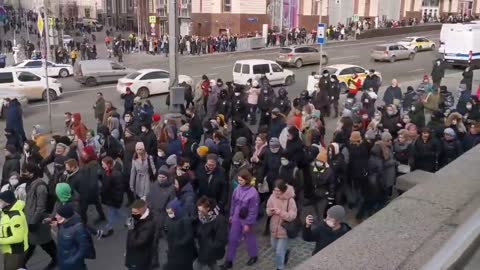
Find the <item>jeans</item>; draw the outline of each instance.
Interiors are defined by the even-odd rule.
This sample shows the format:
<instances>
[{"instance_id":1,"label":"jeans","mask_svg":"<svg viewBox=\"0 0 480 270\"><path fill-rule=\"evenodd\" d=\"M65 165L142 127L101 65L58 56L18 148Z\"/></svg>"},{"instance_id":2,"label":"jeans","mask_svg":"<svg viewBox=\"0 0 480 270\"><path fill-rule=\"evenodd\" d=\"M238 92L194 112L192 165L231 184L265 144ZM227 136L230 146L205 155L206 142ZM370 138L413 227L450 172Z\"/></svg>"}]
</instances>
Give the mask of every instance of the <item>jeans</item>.
<instances>
[{"instance_id":1,"label":"jeans","mask_svg":"<svg viewBox=\"0 0 480 270\"><path fill-rule=\"evenodd\" d=\"M221 268L215 263L211 265L203 264L201 263L197 260L195 260L193 264L193 269L196 270L218 270Z\"/></svg>"},{"instance_id":2,"label":"jeans","mask_svg":"<svg viewBox=\"0 0 480 270\"><path fill-rule=\"evenodd\" d=\"M121 223L125 221L126 217L122 212L121 208L117 208L109 206L107 206L107 224L105 225L105 229L106 231L111 230L114 228L115 224L117 224Z\"/></svg>"},{"instance_id":3,"label":"jeans","mask_svg":"<svg viewBox=\"0 0 480 270\"><path fill-rule=\"evenodd\" d=\"M275 252L275 264L277 269L283 270L285 266L284 264L285 262L285 256L288 246L288 238L277 238L271 237L271 245Z\"/></svg>"}]
</instances>

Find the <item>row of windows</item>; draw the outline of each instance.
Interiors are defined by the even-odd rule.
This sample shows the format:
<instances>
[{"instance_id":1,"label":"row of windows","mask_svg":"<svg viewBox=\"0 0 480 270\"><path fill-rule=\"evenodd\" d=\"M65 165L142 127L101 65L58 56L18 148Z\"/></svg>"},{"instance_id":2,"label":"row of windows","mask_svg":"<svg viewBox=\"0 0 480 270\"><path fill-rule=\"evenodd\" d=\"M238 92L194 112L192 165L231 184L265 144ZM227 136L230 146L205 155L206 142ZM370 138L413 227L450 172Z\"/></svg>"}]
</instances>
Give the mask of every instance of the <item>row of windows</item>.
<instances>
[{"instance_id":1,"label":"row of windows","mask_svg":"<svg viewBox=\"0 0 480 270\"><path fill-rule=\"evenodd\" d=\"M253 66L253 74L265 74L270 73L270 67L271 65L272 72L282 72L283 70L279 65L275 64L259 64ZM250 74L250 65L246 64L243 65L239 63L235 65L234 70L235 73Z\"/></svg>"},{"instance_id":2,"label":"row of windows","mask_svg":"<svg viewBox=\"0 0 480 270\"><path fill-rule=\"evenodd\" d=\"M28 72L17 72L17 77L19 81L23 82L27 82L40 81L41 79L40 77L32 73ZM0 73L0 84L11 83L15 82L14 81L13 74L12 72L2 72L4 73Z\"/></svg>"}]
</instances>

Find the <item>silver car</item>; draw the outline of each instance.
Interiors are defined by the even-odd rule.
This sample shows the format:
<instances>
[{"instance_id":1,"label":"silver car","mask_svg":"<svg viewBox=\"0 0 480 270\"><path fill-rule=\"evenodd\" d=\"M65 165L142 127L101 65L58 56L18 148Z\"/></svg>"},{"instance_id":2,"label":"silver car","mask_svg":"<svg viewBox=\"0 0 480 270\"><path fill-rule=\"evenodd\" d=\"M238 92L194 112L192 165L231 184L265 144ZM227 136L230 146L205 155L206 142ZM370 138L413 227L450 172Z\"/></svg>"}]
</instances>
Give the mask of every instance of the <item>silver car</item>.
<instances>
[{"instance_id":1,"label":"silver car","mask_svg":"<svg viewBox=\"0 0 480 270\"><path fill-rule=\"evenodd\" d=\"M91 60L81 61L74 68L76 81L87 86L95 86L101 83L117 83L118 79L122 78L129 74L134 72L135 70L127 68L118 63L108 60L104 60L99 59L95 60Z\"/></svg>"},{"instance_id":2,"label":"silver car","mask_svg":"<svg viewBox=\"0 0 480 270\"><path fill-rule=\"evenodd\" d=\"M320 64L320 50L312 46L292 46L290 47L282 47L276 60L277 63L283 66L294 66L300 68L306 64ZM324 50L322 56L322 65L326 65L328 62L328 57Z\"/></svg>"},{"instance_id":3,"label":"silver car","mask_svg":"<svg viewBox=\"0 0 480 270\"><path fill-rule=\"evenodd\" d=\"M398 44L383 44L374 47L372 51L371 56L374 61L389 61L392 63L396 61L396 60L407 59L413 60L415 56L415 51L407 48L405 46Z\"/></svg>"}]
</instances>

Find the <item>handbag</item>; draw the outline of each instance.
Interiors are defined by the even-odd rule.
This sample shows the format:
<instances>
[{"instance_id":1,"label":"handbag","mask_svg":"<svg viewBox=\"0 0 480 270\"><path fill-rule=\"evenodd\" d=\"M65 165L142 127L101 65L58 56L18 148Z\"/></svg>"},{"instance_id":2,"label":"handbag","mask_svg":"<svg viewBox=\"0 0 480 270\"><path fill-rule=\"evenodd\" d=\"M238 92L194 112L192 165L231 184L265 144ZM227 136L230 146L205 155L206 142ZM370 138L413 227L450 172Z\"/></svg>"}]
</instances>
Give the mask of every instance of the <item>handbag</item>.
<instances>
[{"instance_id":1,"label":"handbag","mask_svg":"<svg viewBox=\"0 0 480 270\"><path fill-rule=\"evenodd\" d=\"M301 225L297 216L293 221L289 222L283 221L281 225L286 231L287 235L288 238L292 239L297 238L298 235L301 227ZM287 203L287 211L288 213L289 205L289 201L292 199L289 199Z\"/></svg>"},{"instance_id":2,"label":"handbag","mask_svg":"<svg viewBox=\"0 0 480 270\"><path fill-rule=\"evenodd\" d=\"M149 178L151 182L155 182L156 178L152 168L151 161L151 156L148 156L147 158L147 162Z\"/></svg>"},{"instance_id":3,"label":"handbag","mask_svg":"<svg viewBox=\"0 0 480 270\"><path fill-rule=\"evenodd\" d=\"M265 176L262 182L263 183L258 183L257 189L260 194L268 193L269 192L269 188L268 183L266 179L268 178L266 177Z\"/></svg>"}]
</instances>

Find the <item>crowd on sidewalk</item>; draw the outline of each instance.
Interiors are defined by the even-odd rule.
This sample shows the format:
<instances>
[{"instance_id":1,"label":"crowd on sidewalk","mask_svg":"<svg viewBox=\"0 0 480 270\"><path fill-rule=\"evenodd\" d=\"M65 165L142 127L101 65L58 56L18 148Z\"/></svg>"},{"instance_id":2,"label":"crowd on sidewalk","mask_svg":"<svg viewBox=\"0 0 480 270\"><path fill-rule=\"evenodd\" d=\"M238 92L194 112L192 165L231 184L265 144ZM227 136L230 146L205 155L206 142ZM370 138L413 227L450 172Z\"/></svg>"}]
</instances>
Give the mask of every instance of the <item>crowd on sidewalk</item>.
<instances>
[{"instance_id":1,"label":"crowd on sidewalk","mask_svg":"<svg viewBox=\"0 0 480 270\"><path fill-rule=\"evenodd\" d=\"M110 237L126 223L129 230L125 242L126 254L118 254L119 259L123 258L127 269L231 269L241 242L245 241L249 259L246 264L253 267L259 260L272 260L277 269L284 269L292 252L288 246L290 239L298 237L316 243L313 255L349 231L350 227L345 221L347 212L356 213L355 218L360 222L385 206L395 195L396 176L418 169L435 173L480 142L480 91L473 95L473 71L467 67L459 84L460 96L457 101L442 81L445 74L443 62L436 61L430 74L425 76L418 86L409 86L404 92L394 79L378 103L381 82L372 69L364 81L355 76L350 80L345 104L339 104L340 88L338 79L326 71L320 77L317 90L311 95L305 90L297 97L289 97L287 88L274 90L265 75L250 80L246 86L236 86L219 78L215 80L204 76L193 88L186 85L185 104L180 106L181 118L162 118L151 101L139 99L128 89L121 105L105 100L102 93L98 92L92 107L97 125L87 127L79 112L65 112L64 131L52 134L41 125L35 125L27 137L23 123L22 108L17 100L7 100L5 135L7 139L1 182L0 250L4 255L3 270L24 268L38 245L52 258L46 269L87 269L85 260L96 258L94 239ZM270 240L275 256L271 258L259 258L258 233L259 226ZM88 221L87 209L95 205L102 226ZM332 131L326 127L326 118L337 119L337 127ZM326 132L333 133L333 140L326 141ZM131 208L127 213L123 207L126 203ZM312 213L307 210L306 205L314 207Z\"/></svg>"}]
</instances>

